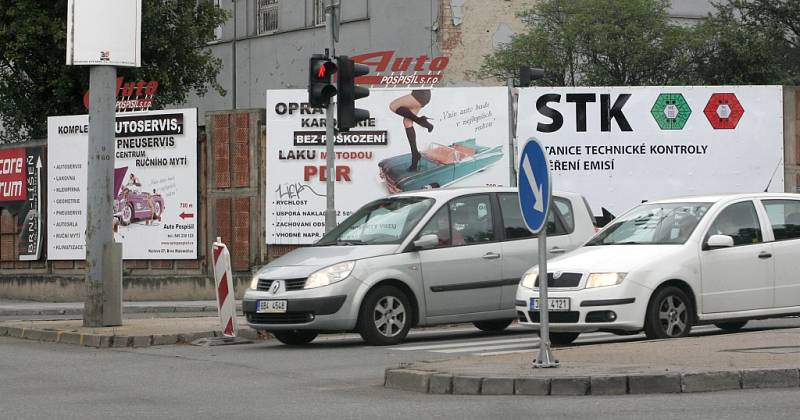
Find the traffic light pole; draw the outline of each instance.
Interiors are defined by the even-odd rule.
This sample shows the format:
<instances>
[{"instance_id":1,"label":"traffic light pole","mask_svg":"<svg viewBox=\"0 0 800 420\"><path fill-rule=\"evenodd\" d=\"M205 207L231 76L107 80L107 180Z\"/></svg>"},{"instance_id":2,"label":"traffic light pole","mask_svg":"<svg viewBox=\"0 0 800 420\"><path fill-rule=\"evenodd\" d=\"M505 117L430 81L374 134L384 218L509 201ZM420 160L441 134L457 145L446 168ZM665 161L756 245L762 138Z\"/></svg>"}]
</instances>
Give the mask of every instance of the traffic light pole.
<instances>
[{"instance_id":1,"label":"traffic light pole","mask_svg":"<svg viewBox=\"0 0 800 420\"><path fill-rule=\"evenodd\" d=\"M326 109L326 171L327 175L326 188L326 200L325 229L326 233L331 231L337 224L335 205L335 173L334 150L335 133L333 113L334 115L334 102L330 101ZM334 9L335 5L333 0L328 0L326 4L326 28L328 32L330 45L330 57L335 57L334 14Z\"/></svg>"}]
</instances>

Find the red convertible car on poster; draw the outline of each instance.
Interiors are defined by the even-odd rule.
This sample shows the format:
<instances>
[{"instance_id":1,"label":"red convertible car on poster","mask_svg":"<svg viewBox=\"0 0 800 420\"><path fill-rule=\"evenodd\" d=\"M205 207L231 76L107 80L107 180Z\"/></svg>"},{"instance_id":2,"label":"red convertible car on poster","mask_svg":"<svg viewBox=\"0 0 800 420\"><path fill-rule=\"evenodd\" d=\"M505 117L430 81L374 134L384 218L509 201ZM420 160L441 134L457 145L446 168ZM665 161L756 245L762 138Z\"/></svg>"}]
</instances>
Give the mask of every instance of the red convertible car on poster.
<instances>
[{"instance_id":1,"label":"red convertible car on poster","mask_svg":"<svg viewBox=\"0 0 800 420\"><path fill-rule=\"evenodd\" d=\"M147 221L159 219L164 208L164 202L162 196L157 193L140 192L132 190L127 187L123 187L123 189L115 200L114 207L115 212L114 216L117 217L122 225L128 225L134 221L143 220Z\"/></svg>"},{"instance_id":2,"label":"red convertible car on poster","mask_svg":"<svg viewBox=\"0 0 800 420\"><path fill-rule=\"evenodd\" d=\"M135 175L131 173L129 177L128 182L123 185L121 185L127 171L127 167L115 169L115 191L118 192L114 199L114 217L123 225L128 225L133 222L141 220L148 222L152 220L160 220L164 207L164 201L162 196L154 190L151 193L140 191L141 183Z\"/></svg>"}]
</instances>

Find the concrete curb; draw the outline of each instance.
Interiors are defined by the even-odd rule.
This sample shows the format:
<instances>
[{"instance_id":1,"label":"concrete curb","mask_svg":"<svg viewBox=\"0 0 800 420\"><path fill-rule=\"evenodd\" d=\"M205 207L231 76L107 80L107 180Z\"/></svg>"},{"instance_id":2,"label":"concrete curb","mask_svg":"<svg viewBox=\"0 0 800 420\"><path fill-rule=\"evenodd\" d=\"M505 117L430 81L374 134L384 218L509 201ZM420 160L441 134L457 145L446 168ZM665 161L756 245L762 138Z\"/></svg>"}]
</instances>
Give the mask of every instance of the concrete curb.
<instances>
[{"instance_id":1,"label":"concrete curb","mask_svg":"<svg viewBox=\"0 0 800 420\"><path fill-rule=\"evenodd\" d=\"M173 313L217 313L217 308L213 305L181 306L158 305L156 306L123 306L123 314ZM0 317L23 316L82 316L83 308L60 308L38 309L4 309L0 308ZM241 303L237 304L237 313L241 313Z\"/></svg>"},{"instance_id":2,"label":"concrete curb","mask_svg":"<svg viewBox=\"0 0 800 420\"><path fill-rule=\"evenodd\" d=\"M49 329L39 329L9 326L0 326L0 336L5 336L43 342L47 342L98 348L122 348L131 347L138 348L154 346L182 344L189 344L196 339L206 337L217 337L222 335L217 331L210 331L175 334L158 334L133 336L129 335L79 333L75 331L61 331ZM240 328L238 336L252 340L263 340L256 330Z\"/></svg>"},{"instance_id":3,"label":"concrete curb","mask_svg":"<svg viewBox=\"0 0 800 420\"><path fill-rule=\"evenodd\" d=\"M800 388L800 372L797 368L787 369L749 369L684 373L608 375L565 377L485 377L466 375L454 375L450 373L400 367L395 369L386 369L384 387L431 394L482 395L606 395L704 392L765 388Z\"/></svg>"}]
</instances>

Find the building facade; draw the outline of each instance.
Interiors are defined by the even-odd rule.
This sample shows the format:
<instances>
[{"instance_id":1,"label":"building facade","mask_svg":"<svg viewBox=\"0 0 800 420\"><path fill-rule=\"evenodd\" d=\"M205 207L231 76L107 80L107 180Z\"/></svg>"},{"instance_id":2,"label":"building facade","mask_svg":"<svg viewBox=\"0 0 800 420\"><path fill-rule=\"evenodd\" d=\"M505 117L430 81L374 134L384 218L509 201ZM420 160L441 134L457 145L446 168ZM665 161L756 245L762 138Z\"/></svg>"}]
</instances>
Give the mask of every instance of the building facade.
<instances>
[{"instance_id":1,"label":"building facade","mask_svg":"<svg viewBox=\"0 0 800 420\"><path fill-rule=\"evenodd\" d=\"M383 52L373 62L389 57L389 64L384 73L390 73L396 60L410 57L414 68L421 57L428 65L437 57L446 57L447 62L439 86L464 86L498 84L492 80L477 80L469 74L478 70L483 58L499 45L509 41L514 33L524 30L524 25L516 15L531 6L531 0L340 0L340 32L335 54L352 56ZM228 93L223 96L211 91L203 97L190 97L185 106L198 107L201 117L207 111L256 108L265 107L265 93L267 89L306 88L308 61L311 54L322 53L330 44L325 24L324 0L214 0L219 6L229 11L231 18L217 30L217 40L209 45L213 54L222 60L223 68L217 79ZM691 24L714 10L709 0L672 0L671 14L674 20L682 24Z\"/></svg>"}]
</instances>

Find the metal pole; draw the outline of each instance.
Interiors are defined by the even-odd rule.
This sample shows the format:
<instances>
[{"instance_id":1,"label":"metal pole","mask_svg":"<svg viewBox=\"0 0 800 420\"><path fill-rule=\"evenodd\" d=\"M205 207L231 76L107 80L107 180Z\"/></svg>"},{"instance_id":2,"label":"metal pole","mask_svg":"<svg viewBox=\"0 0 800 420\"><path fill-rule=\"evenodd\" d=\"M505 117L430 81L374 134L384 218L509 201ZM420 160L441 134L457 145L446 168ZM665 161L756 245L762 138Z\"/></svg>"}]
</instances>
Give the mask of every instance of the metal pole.
<instances>
[{"instance_id":1,"label":"metal pole","mask_svg":"<svg viewBox=\"0 0 800 420\"><path fill-rule=\"evenodd\" d=\"M113 215L114 153L116 78L116 68L112 66L93 66L90 70L90 93L88 153L86 248L86 296L84 304L83 325L89 327L121 325L121 261L114 261L113 255L118 254L118 245L114 244L113 235ZM111 295L116 291L120 294L120 298Z\"/></svg>"},{"instance_id":2,"label":"metal pole","mask_svg":"<svg viewBox=\"0 0 800 420\"><path fill-rule=\"evenodd\" d=\"M509 147L509 168L510 186L514 187L517 186L517 178L515 170L515 153L514 144L515 132L514 128L515 124L514 101L514 82L512 78L507 78L508 94L508 129L509 137L508 141Z\"/></svg>"},{"instance_id":3,"label":"metal pole","mask_svg":"<svg viewBox=\"0 0 800 420\"><path fill-rule=\"evenodd\" d=\"M539 300L540 322L540 340L538 357L533 361L533 367L546 368L559 366L559 362L554 359L551 349L549 334L549 325L547 287L547 262L546 239L546 222L544 227L538 236L539 280Z\"/></svg>"},{"instance_id":4,"label":"metal pole","mask_svg":"<svg viewBox=\"0 0 800 420\"><path fill-rule=\"evenodd\" d=\"M233 28L232 51L232 83L231 87L232 99L232 109L237 109L237 63L236 52L237 30L237 7L236 0L232 0L233 8Z\"/></svg>"},{"instance_id":5,"label":"metal pole","mask_svg":"<svg viewBox=\"0 0 800 420\"><path fill-rule=\"evenodd\" d=\"M326 188L326 200L325 229L326 233L332 230L337 224L335 205L335 180L334 143L335 139L334 120L333 116L334 112L334 102L331 100L326 110L326 171L327 175ZM330 53L330 57L335 58L334 23L334 15L333 11L335 6L333 0L326 1L326 28L328 32L330 45L329 49Z\"/></svg>"}]
</instances>

